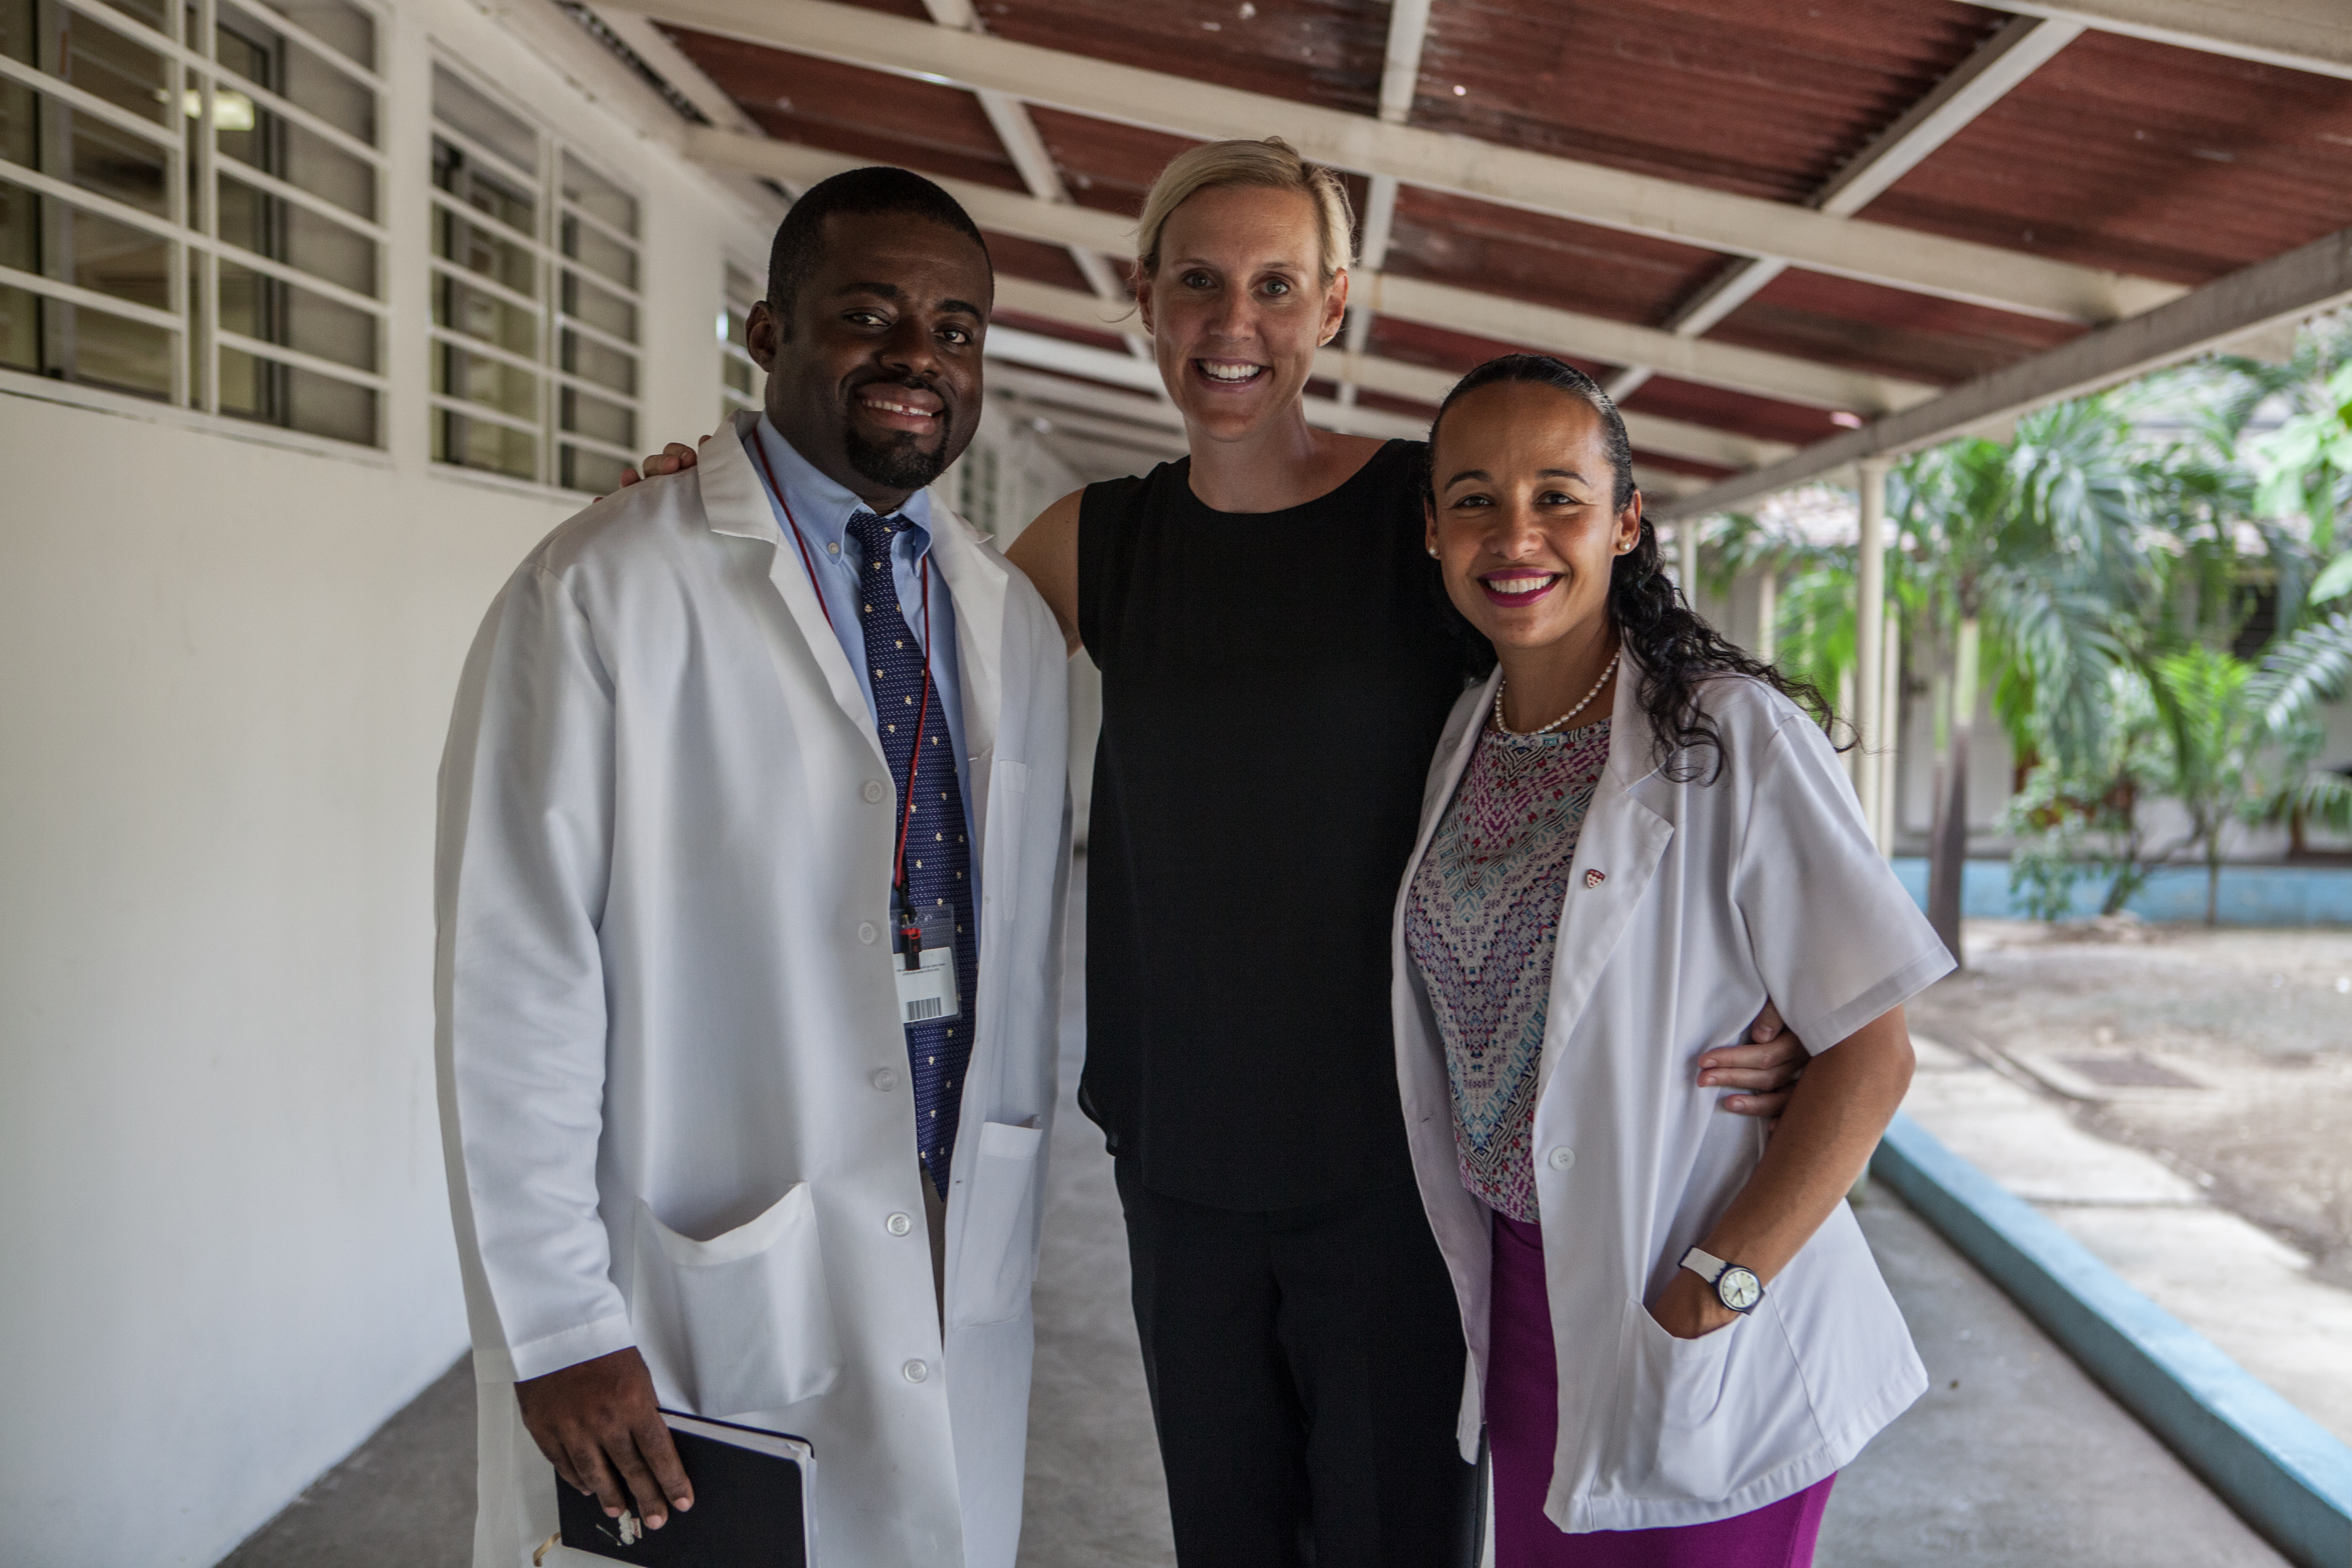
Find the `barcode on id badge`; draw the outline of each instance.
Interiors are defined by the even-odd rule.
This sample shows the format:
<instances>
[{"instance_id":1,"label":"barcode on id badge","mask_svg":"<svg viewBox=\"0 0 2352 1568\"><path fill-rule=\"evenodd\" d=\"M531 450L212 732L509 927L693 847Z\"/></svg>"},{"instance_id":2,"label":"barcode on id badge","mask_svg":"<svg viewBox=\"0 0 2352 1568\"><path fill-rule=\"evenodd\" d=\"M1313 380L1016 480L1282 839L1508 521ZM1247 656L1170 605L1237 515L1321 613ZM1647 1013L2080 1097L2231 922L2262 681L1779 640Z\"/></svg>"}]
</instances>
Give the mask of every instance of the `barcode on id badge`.
<instances>
[{"instance_id":1,"label":"barcode on id badge","mask_svg":"<svg viewBox=\"0 0 2352 1568\"><path fill-rule=\"evenodd\" d=\"M904 1021L908 1023L927 1021L940 1016L944 1011L944 1001L939 998L923 998L907 1001L904 1005Z\"/></svg>"}]
</instances>

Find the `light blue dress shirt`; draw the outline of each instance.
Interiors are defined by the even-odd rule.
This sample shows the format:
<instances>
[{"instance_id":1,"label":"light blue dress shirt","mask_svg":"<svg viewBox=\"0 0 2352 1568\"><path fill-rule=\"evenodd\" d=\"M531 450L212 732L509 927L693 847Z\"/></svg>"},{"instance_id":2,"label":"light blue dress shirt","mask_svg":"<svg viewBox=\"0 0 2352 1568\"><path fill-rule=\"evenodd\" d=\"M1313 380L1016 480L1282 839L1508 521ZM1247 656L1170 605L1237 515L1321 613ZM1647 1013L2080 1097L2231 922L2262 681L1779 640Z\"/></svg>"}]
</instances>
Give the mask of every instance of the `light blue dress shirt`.
<instances>
[{"instance_id":1,"label":"light blue dress shirt","mask_svg":"<svg viewBox=\"0 0 2352 1568\"><path fill-rule=\"evenodd\" d=\"M864 641L857 583L865 563L860 546L845 533L851 517L875 509L804 459L762 414L743 440L758 471L762 451L792 510L789 521L776 494L769 495L783 549L794 563L801 558L791 524L796 521L836 637L857 679L870 717L878 724ZM918 490L898 512L911 525L892 538L892 574L904 616L926 657L933 687L933 700L948 725L961 796L969 819L972 796L961 707L955 613L946 577L931 565L928 641L924 636L923 575L930 541L929 490ZM972 856L974 910L978 908L978 854ZM976 825L967 820L967 831L975 846L979 841Z\"/></svg>"}]
</instances>

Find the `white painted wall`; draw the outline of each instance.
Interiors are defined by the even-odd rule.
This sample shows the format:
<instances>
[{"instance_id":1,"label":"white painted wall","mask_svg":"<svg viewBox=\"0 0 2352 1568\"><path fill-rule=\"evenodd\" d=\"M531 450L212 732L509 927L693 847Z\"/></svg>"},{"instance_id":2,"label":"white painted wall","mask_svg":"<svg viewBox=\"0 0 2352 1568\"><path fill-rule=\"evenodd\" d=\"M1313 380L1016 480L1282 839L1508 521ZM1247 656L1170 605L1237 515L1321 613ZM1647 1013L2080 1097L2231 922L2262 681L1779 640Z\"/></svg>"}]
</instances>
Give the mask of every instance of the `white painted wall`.
<instances>
[{"instance_id":1,"label":"white painted wall","mask_svg":"<svg viewBox=\"0 0 2352 1568\"><path fill-rule=\"evenodd\" d=\"M42 384L14 376L0 384L0 1561L50 1568L141 1568L215 1562L457 1357L465 1339L439 1152L432 1065L430 881L435 775L461 657L499 583L578 500L436 473L425 459L425 89L428 35L524 100L646 198L646 433L706 432L717 417L714 325L725 252L764 258L766 229L745 206L581 93L494 21L457 0L405 0L388 28L392 345L389 453L320 456L136 407L114 414L38 398Z\"/></svg>"}]
</instances>

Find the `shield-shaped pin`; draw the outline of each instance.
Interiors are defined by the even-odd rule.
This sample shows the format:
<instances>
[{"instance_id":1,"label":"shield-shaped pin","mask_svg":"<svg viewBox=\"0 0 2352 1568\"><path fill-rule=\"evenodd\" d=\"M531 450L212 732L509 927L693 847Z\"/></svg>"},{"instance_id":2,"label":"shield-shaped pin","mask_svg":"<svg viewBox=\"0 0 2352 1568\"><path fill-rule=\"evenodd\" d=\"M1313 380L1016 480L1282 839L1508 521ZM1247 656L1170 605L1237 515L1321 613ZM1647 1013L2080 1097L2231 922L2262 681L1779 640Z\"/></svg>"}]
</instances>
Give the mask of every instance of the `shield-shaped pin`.
<instances>
[{"instance_id":1,"label":"shield-shaped pin","mask_svg":"<svg viewBox=\"0 0 2352 1568\"><path fill-rule=\"evenodd\" d=\"M1605 873L1598 869L1587 869L1583 879L1584 886L1589 889L1599 885L1605 880Z\"/></svg>"}]
</instances>

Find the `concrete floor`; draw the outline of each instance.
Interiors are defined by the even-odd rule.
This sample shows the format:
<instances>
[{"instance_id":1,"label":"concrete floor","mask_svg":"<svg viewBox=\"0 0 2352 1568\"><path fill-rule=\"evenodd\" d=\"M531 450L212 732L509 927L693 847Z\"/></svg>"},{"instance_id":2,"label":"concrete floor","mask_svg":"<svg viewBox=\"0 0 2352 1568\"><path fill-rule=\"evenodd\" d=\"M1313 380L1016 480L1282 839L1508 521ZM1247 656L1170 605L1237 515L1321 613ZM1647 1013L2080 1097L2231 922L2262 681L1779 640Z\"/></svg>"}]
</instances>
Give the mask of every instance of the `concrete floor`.
<instances>
[{"instance_id":1,"label":"concrete floor","mask_svg":"<svg viewBox=\"0 0 2352 1568\"><path fill-rule=\"evenodd\" d=\"M1992 1287L1889 1193L1865 1194L1859 1214L1932 1377L1932 1390L1845 1471L1832 1499L1817 1561L1822 1568L1910 1568L1933 1562L1997 1568L2256 1568L2284 1563ZM1066 1011L1063 1107L1054 1132L1045 1243L1036 1295L1039 1329L1021 1568L1168 1568L1173 1562L1158 1459L1129 1307L1123 1226L1100 1137L1069 1101L1082 1045L1073 959L1072 1006ZM225 1562L231 1568L457 1568L468 1557L474 1436L471 1383L462 1363Z\"/></svg>"}]
</instances>

